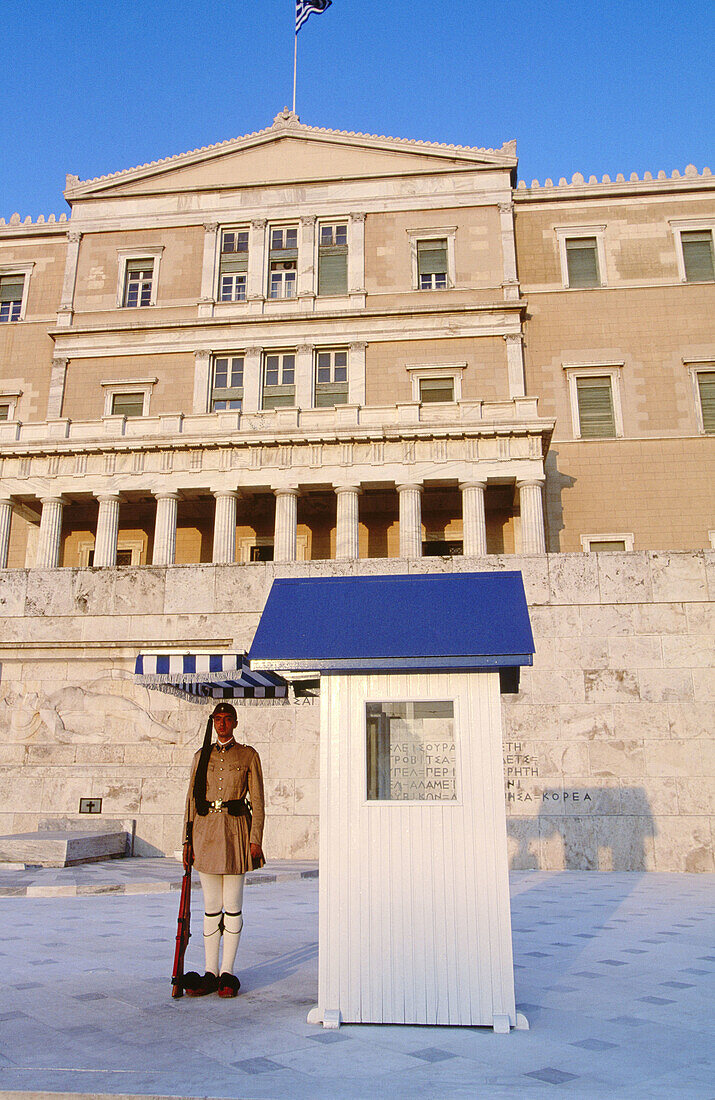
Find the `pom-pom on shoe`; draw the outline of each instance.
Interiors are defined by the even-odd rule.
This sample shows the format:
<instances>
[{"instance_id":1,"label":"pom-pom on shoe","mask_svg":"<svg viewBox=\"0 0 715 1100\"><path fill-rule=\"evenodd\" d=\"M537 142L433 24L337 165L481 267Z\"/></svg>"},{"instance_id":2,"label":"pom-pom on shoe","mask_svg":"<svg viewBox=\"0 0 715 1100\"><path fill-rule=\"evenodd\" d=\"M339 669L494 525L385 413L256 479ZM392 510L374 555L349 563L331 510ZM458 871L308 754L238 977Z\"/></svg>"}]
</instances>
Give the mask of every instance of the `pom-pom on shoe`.
<instances>
[{"instance_id":1,"label":"pom-pom on shoe","mask_svg":"<svg viewBox=\"0 0 715 1100\"><path fill-rule=\"evenodd\" d=\"M218 980L218 996L224 998L232 998L236 996L240 988L240 981L236 976L230 973L222 973Z\"/></svg>"},{"instance_id":2,"label":"pom-pom on shoe","mask_svg":"<svg viewBox=\"0 0 715 1100\"><path fill-rule=\"evenodd\" d=\"M184 977L184 987L185 991L188 996L202 996L214 993L218 988L218 979L216 975L210 972L206 972L202 977L193 971ZM191 979L191 984L187 985L187 979Z\"/></svg>"}]
</instances>

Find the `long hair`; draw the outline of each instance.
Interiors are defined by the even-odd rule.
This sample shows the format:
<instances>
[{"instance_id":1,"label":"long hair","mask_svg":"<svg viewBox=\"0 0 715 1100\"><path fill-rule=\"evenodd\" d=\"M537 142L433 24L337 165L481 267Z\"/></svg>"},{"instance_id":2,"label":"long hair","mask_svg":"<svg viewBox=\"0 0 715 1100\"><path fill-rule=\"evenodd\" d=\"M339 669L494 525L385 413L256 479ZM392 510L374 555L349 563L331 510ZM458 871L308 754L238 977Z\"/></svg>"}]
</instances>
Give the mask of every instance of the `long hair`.
<instances>
[{"instance_id":1,"label":"long hair","mask_svg":"<svg viewBox=\"0 0 715 1100\"><path fill-rule=\"evenodd\" d=\"M207 772L212 742L213 715L210 715L207 721L200 757L195 776L193 788L193 794L197 815L204 816L208 814L209 808L206 796L207 778Z\"/></svg>"}]
</instances>

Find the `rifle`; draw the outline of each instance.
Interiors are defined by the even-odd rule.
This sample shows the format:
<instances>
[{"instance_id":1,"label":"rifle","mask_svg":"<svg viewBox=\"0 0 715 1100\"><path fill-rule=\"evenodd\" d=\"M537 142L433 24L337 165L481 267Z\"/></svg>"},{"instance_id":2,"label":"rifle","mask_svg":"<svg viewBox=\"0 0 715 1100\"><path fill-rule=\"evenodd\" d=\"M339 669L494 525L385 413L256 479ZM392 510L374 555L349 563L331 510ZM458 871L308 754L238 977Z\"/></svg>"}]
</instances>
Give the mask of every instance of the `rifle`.
<instances>
[{"instance_id":1,"label":"rifle","mask_svg":"<svg viewBox=\"0 0 715 1100\"><path fill-rule=\"evenodd\" d=\"M191 868L194 856L191 855L184 873L181 890L177 926L176 942L172 978L172 998L183 997L184 957L190 936ZM188 843L191 844L191 836L189 831L188 836Z\"/></svg>"}]
</instances>

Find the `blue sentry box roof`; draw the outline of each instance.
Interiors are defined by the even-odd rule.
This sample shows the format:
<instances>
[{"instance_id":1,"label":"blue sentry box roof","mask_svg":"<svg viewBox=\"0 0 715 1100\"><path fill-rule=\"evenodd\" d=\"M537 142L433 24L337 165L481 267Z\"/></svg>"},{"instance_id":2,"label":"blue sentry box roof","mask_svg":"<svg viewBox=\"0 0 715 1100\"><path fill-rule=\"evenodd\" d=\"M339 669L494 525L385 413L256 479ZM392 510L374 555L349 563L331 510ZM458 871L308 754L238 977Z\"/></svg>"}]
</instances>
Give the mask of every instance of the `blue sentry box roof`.
<instances>
[{"instance_id":1,"label":"blue sentry box roof","mask_svg":"<svg viewBox=\"0 0 715 1100\"><path fill-rule=\"evenodd\" d=\"M521 574L513 570L503 572L332 578L303 578L274 580L248 658L253 669L348 671L431 669L479 669L532 664L534 646Z\"/></svg>"}]
</instances>

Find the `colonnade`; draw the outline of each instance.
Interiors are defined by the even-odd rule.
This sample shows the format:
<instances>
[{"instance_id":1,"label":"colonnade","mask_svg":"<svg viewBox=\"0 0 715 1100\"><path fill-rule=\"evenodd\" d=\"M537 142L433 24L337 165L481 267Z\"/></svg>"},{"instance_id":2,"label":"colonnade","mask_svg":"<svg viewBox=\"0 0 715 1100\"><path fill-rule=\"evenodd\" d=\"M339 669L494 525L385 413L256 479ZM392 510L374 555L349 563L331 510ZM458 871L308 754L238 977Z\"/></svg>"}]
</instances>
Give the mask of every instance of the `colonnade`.
<instances>
[{"instance_id":1,"label":"colonnade","mask_svg":"<svg viewBox=\"0 0 715 1100\"><path fill-rule=\"evenodd\" d=\"M463 553L468 556L485 555L487 550L485 496L487 481L471 480L459 483L462 499L463 535ZM422 484L417 481L396 484L399 502L399 556L405 558L421 557L422 550ZM336 497L336 559L346 560L359 558L359 501L361 486L357 484L334 485ZM521 552L527 554L545 553L545 538L541 479L518 481L521 516ZM214 491L215 509L212 561L216 563L233 563L236 559L236 522L240 489ZM299 489L295 487L275 488L274 561L294 561L297 554L297 522ZM93 565L100 567L116 565L121 496L116 492L96 493L98 512ZM152 564L164 566L175 562L179 491L155 492L156 514ZM35 566L41 568L56 568L59 563L64 499L58 495L41 497L42 510ZM12 503L11 499L0 499L0 569L7 565Z\"/></svg>"}]
</instances>

